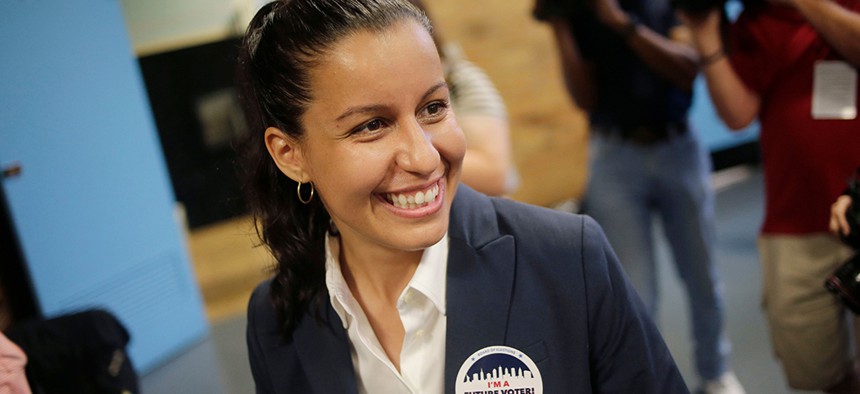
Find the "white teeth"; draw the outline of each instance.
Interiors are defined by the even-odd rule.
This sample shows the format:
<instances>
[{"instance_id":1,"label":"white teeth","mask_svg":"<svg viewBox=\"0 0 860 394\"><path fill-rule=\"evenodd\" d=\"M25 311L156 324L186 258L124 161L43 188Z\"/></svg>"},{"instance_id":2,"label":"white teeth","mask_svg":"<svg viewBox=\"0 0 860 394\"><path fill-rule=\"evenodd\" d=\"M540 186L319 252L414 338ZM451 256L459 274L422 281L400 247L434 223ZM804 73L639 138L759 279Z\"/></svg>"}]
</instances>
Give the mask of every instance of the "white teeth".
<instances>
[{"instance_id":1,"label":"white teeth","mask_svg":"<svg viewBox=\"0 0 860 394\"><path fill-rule=\"evenodd\" d=\"M410 195L400 194L388 194L387 197L392 204L399 208L412 209L421 207L435 200L438 195L439 191L438 185L434 185L431 189L421 193L420 191Z\"/></svg>"}]
</instances>

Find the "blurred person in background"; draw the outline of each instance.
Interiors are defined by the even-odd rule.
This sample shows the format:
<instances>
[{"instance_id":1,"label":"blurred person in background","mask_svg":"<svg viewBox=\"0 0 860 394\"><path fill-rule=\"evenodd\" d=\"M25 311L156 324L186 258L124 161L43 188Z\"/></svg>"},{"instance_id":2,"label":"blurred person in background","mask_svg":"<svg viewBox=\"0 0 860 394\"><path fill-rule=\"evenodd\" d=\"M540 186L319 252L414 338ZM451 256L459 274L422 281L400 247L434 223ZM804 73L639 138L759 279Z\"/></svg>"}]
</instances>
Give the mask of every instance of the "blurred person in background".
<instances>
[{"instance_id":1,"label":"blurred person in background","mask_svg":"<svg viewBox=\"0 0 860 394\"><path fill-rule=\"evenodd\" d=\"M432 36L437 46L450 92L452 106L467 141L467 148L464 160L461 181L478 191L491 196L511 195L517 188L519 183L518 173L512 157L509 123L504 101L489 77L482 69L467 59L460 46L455 42L446 41L437 24L433 23ZM410 0L410 2L423 11L432 19L422 0Z\"/></svg>"},{"instance_id":2,"label":"blurred person in background","mask_svg":"<svg viewBox=\"0 0 860 394\"><path fill-rule=\"evenodd\" d=\"M735 22L726 25L718 7L698 12L681 12L681 18L691 31L694 44L701 56L700 67L706 79L710 96L720 117L731 129L741 129L758 118L765 185L765 215L758 240L763 280L763 306L768 323L772 344L790 386L799 389L841 393L860 393L856 361L855 336L859 333L856 320L837 299L822 286L823 280L853 253L850 249L828 233L831 204L844 189L846 176L852 173L860 155L860 121L857 117L858 68L860 60L860 0L773 0L745 2L745 8Z\"/></svg>"},{"instance_id":3,"label":"blurred person in background","mask_svg":"<svg viewBox=\"0 0 860 394\"><path fill-rule=\"evenodd\" d=\"M687 117L698 58L667 0L537 0L534 13L537 18L550 24L555 36L567 89L577 106L588 113L591 130L589 177L582 210L596 219L604 229L626 272L652 315L656 320L659 290L654 233L654 216L659 217L674 259L674 265L682 281L689 299L695 366L700 379L699 388L706 393L744 393L743 388L729 367L730 345L724 334L724 311L720 284L715 266L713 246L715 241L713 194L710 184L711 165L709 156L690 128Z\"/></svg>"}]
</instances>

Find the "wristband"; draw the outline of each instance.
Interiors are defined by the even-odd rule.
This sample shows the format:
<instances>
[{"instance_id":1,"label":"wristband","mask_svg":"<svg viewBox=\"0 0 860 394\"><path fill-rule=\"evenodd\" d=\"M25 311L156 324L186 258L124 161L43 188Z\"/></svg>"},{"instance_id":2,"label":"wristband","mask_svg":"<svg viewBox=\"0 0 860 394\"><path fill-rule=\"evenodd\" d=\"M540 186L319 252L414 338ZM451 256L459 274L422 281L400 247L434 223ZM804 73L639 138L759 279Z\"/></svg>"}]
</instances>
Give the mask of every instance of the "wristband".
<instances>
[{"instance_id":1,"label":"wristband","mask_svg":"<svg viewBox=\"0 0 860 394\"><path fill-rule=\"evenodd\" d=\"M711 54L702 57L699 62L699 69L704 69L720 60L721 59L726 56L725 51L721 48Z\"/></svg>"}]
</instances>

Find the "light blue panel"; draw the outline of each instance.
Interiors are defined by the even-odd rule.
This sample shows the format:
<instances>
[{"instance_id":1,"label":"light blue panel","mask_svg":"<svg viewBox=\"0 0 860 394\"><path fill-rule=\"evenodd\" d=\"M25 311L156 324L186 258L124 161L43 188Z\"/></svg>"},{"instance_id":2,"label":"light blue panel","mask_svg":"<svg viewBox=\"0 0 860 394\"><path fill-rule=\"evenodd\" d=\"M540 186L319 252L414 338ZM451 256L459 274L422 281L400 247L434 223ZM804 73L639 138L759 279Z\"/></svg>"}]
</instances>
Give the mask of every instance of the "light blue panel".
<instances>
[{"instance_id":1,"label":"light blue panel","mask_svg":"<svg viewBox=\"0 0 860 394\"><path fill-rule=\"evenodd\" d=\"M759 127L757 122L739 131L731 131L718 116L709 96L705 79L701 75L694 81L694 91L693 104L689 113L690 121L703 144L712 152L730 148L748 142L755 141L758 137L758 131Z\"/></svg>"},{"instance_id":2,"label":"light blue panel","mask_svg":"<svg viewBox=\"0 0 860 394\"><path fill-rule=\"evenodd\" d=\"M209 332L180 229L173 217L174 198L138 67L129 43L119 5L114 1L67 2L58 0L0 2L0 165L18 161L23 169L21 176L3 181L14 223L42 311L50 316L85 307L102 306L112 311L128 326L132 334L131 357L143 373Z\"/></svg>"}]
</instances>

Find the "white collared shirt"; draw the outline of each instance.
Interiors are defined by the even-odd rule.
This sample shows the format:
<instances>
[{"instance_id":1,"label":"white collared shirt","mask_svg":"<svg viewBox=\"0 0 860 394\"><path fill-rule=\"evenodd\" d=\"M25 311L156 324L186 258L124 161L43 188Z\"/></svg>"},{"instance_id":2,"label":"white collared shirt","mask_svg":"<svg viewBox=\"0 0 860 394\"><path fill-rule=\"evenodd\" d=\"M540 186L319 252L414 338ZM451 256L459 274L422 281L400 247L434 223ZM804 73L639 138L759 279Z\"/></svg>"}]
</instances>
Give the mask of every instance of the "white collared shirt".
<instances>
[{"instance_id":1,"label":"white collared shirt","mask_svg":"<svg viewBox=\"0 0 860 394\"><path fill-rule=\"evenodd\" d=\"M334 237L326 237L326 283L332 304L347 331L351 347L351 354L360 393L387 394L438 394L444 392L444 380L446 321L445 303L448 239L446 234L439 242L425 250L415 273L398 299L397 306L405 332L403 347L400 353L400 373L396 369L383 350L363 310L353 296L343 276L336 254L332 253L331 242L336 242Z\"/></svg>"}]
</instances>

